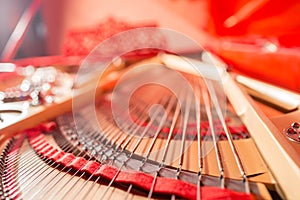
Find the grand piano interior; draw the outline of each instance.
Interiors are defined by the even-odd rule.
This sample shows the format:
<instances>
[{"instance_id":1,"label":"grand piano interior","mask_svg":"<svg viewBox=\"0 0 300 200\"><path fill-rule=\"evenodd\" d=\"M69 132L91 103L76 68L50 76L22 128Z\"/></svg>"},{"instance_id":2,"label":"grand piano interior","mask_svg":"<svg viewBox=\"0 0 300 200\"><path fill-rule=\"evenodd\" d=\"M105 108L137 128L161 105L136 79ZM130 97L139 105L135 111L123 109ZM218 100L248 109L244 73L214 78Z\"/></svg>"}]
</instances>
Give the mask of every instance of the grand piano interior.
<instances>
[{"instance_id":1,"label":"grand piano interior","mask_svg":"<svg viewBox=\"0 0 300 200\"><path fill-rule=\"evenodd\" d=\"M39 0L13 1L3 0L1 8L0 69L0 199L200 199L299 199L300 168L300 96L299 15L300 3L296 1L242 0L219 1L213 0L152 0L98 1Z\"/></svg>"}]
</instances>

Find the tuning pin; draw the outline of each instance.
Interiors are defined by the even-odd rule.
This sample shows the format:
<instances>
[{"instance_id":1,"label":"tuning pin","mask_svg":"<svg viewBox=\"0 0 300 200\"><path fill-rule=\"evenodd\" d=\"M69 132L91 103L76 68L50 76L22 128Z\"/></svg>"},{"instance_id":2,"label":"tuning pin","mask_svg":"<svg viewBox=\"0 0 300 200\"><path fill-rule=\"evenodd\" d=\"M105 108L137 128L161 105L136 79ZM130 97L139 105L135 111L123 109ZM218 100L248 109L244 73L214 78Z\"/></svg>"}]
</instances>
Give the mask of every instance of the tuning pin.
<instances>
[{"instance_id":1,"label":"tuning pin","mask_svg":"<svg viewBox=\"0 0 300 200\"><path fill-rule=\"evenodd\" d=\"M72 134L74 135L71 135L71 140L77 140L78 139L76 134Z\"/></svg>"},{"instance_id":2,"label":"tuning pin","mask_svg":"<svg viewBox=\"0 0 300 200\"><path fill-rule=\"evenodd\" d=\"M291 126L296 129L298 129L300 127L300 123L298 122L293 122Z\"/></svg>"},{"instance_id":3,"label":"tuning pin","mask_svg":"<svg viewBox=\"0 0 300 200\"><path fill-rule=\"evenodd\" d=\"M73 131L70 129L69 128L66 132L67 135L69 136L73 134Z\"/></svg>"},{"instance_id":4,"label":"tuning pin","mask_svg":"<svg viewBox=\"0 0 300 200\"><path fill-rule=\"evenodd\" d=\"M295 128L291 127L290 126L287 130L287 133L290 134L296 134L297 132Z\"/></svg>"},{"instance_id":5,"label":"tuning pin","mask_svg":"<svg viewBox=\"0 0 300 200\"><path fill-rule=\"evenodd\" d=\"M82 150L84 151L88 151L88 146L87 145L83 145Z\"/></svg>"},{"instance_id":6,"label":"tuning pin","mask_svg":"<svg viewBox=\"0 0 300 200\"><path fill-rule=\"evenodd\" d=\"M284 131L286 135L288 138L289 139L295 142L300 142L300 123L298 122L294 122L289 126L291 127L289 127Z\"/></svg>"}]
</instances>

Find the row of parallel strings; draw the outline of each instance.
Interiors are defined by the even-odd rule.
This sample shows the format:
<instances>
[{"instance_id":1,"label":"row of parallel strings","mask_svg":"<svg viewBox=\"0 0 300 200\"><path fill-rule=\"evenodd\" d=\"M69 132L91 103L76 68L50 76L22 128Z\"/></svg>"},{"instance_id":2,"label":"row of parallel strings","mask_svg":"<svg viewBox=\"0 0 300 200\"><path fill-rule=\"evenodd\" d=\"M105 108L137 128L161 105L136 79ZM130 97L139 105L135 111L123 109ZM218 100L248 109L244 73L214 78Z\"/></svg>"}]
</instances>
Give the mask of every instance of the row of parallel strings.
<instances>
[{"instance_id":1,"label":"row of parallel strings","mask_svg":"<svg viewBox=\"0 0 300 200\"><path fill-rule=\"evenodd\" d=\"M72 192L71 197L79 199L78 195L90 180L94 184L89 184L89 188L85 190L85 194L79 195L83 200L92 191L95 195L100 189L100 184L96 184L100 181L101 177L92 180L93 174L88 176L84 182L79 182L80 179L75 179L77 177L81 178L85 176L85 172L81 172L81 170L76 171L71 173L71 168L65 167L61 167L61 165L42 157L43 162L37 162L38 160L34 151L28 151L29 147L29 143L25 143L22 147L21 152L24 152L20 155L18 155L21 159L15 159L15 157L8 161L13 165L18 167L19 172L17 176L18 181L9 186L10 191L9 192L11 198L16 199L57 199L58 195L62 200ZM64 144L60 144L60 149L66 152L74 152L76 156L88 157L88 161L96 158L100 162L104 163L111 158L116 156L121 153L113 146L115 142L106 138L104 133L116 136L118 135L113 124L111 122L103 131L101 135L90 126L86 126L86 122L78 125L82 128L78 131L73 121L68 118L61 117L60 124L68 124L65 131L63 126L61 127L63 132L67 132L67 134L71 135L72 139L76 139L79 144L83 148L79 150L78 145L74 145L66 140ZM93 142L96 150L92 158L84 148L86 148L89 142ZM104 199L114 179L113 179L105 191L100 193ZM12 174L6 174L7 176L6 182L10 181L9 179L17 178ZM76 193L72 190L77 184L81 184ZM73 175L66 182L65 177L70 173ZM113 153L106 157L106 152L112 151L110 150L114 149ZM59 190L52 189L57 185L61 186ZM128 187L127 194L130 193L132 186ZM124 195L125 200L130 195ZM142 102L134 102L140 104ZM69 124L73 124L70 128ZM17 186L20 185L21 189Z\"/></svg>"},{"instance_id":2,"label":"row of parallel strings","mask_svg":"<svg viewBox=\"0 0 300 200\"><path fill-rule=\"evenodd\" d=\"M126 150L130 152L127 160L123 160L117 171L120 171L124 168L128 160L135 154L142 156L141 162L133 168L146 172L143 168L149 158L150 158L158 163L158 167L151 171L154 176L154 180L152 184L152 188L149 192L147 197L151 198L156 179L159 175L162 167L169 164L166 160L169 154L169 160L177 161L175 179L180 179L180 174L185 161L189 159L194 159L192 155L188 155L185 153L191 142L189 138L188 132L190 124L195 125L191 128L196 129L196 137L191 140L197 140L198 152L197 158L198 166L198 191L197 198L201 198L200 190L203 165L202 144L201 127L200 123L203 118L209 122L209 130L211 133L219 171L220 187L225 188L224 170L222 157L220 151L218 140L219 136L216 132L214 125L217 123L221 124L226 136L242 178L245 192L250 192L247 177L244 168L233 141L233 138L226 124L222 105L219 101L213 81L206 80L205 82L197 78L191 78L190 81L194 88L193 96L182 88L177 96L172 95L168 90L157 87L153 95L153 88L142 90L137 95L142 107L137 104L137 101L133 101L129 110L133 113L132 116L138 116L138 122L134 123L128 123L131 119L126 119L116 125L120 129L115 132L103 132L107 141L110 141L110 145L115 149L116 153L120 153ZM173 142L179 150L179 155L172 155L171 147ZM165 126L168 126L167 133L164 137L164 143L159 140ZM106 125L110 126L115 120L112 115L109 121ZM160 107L150 107L157 104L164 106L163 113ZM175 130L179 127L180 134L174 135ZM101 119L102 124L105 128L105 120ZM120 116L126 108L120 109ZM147 92L151 93L144 100L142 97L147 96ZM121 106L123 100L121 97L119 103ZM151 113L149 118L149 109L152 108ZM114 184L112 179L109 185ZM155 157L150 155L155 152ZM182 99L178 102L176 98ZM129 192L132 186L129 186Z\"/></svg>"},{"instance_id":3,"label":"row of parallel strings","mask_svg":"<svg viewBox=\"0 0 300 200\"><path fill-rule=\"evenodd\" d=\"M63 198L70 192L72 187L67 191L65 186L69 185L76 176L83 177L85 173L79 171L72 173L72 177L67 181L62 184L60 184L64 178L66 175L72 171L66 167L61 168L60 165L47 159L42 157L44 162L37 162L35 151L28 151L29 147L27 142L22 148L20 152L25 152L19 155L20 159L13 158L7 161L12 163L12 165L17 166L20 173L18 173L18 181L9 186L10 191L9 192L11 198L16 199L22 199L26 196L26 199L57 199L57 193L65 193L60 197ZM101 154L96 155L99 161L104 161L105 157L101 158L105 151L109 150L111 142L105 139L104 135L101 135L93 130L88 126L81 126L84 128L80 130L83 134L85 138L92 138L100 144L102 144L98 150ZM81 150L78 151L77 147L66 141L65 143L60 145L60 149L66 152L76 152L76 156L87 157L91 160L93 158L87 154L87 151ZM66 126L67 130L62 130L72 134L72 137L78 137L80 134L76 129L73 122L73 128ZM91 191L94 186L98 188L94 190L95 194L100 187L96 184L100 179L102 177L98 177L86 192L87 195ZM80 187L82 188L92 179L93 175L90 175ZM17 178L12 174L6 174L7 176L6 182L10 181L9 179ZM110 133L113 129L113 125L107 127L104 131ZM60 185L60 190L53 190L53 187L58 184ZM72 123L72 121L60 122L66 124ZM22 190L18 189L18 185L22 186ZM74 193L73 197L76 197L77 193ZM52 176L50 180L46 178ZM78 193L82 191L79 188ZM73 184L77 184L76 180ZM26 195L30 193L30 197ZM24 162L20 162L21 159Z\"/></svg>"},{"instance_id":4,"label":"row of parallel strings","mask_svg":"<svg viewBox=\"0 0 300 200\"><path fill-rule=\"evenodd\" d=\"M79 179L72 183L72 179L75 179L75 176L83 177L86 173L84 172L77 171L73 173L71 178L61 184L60 183L71 171L71 169L66 167L62 167L58 164L47 159L42 156L42 160L45 162L38 162L39 160L36 156L35 151L28 151L28 143L25 143L22 147L20 152L26 152L20 155L19 154L20 159L11 159L11 161L14 166L18 166L18 182L15 182L15 184L9 186L10 191L9 192L11 198L16 199L56 199L58 193L63 192L65 193L61 197L61 198L65 197L68 192L65 187L71 184L76 184ZM85 151L78 151L78 149L69 142L65 142L61 147L62 150L66 152L77 152L75 156L89 157L88 161L92 159ZM60 184L60 188L60 190L53 190L56 184ZM7 174L8 179L15 178L13 174ZM92 177L91 175L84 183L81 187L83 187ZM100 177L94 182L96 183L100 178ZM90 136L94 133L89 133ZM77 196L75 192L74 197ZM17 187L19 185L21 189ZM78 194L80 191L78 189ZM51 177L50 179L47 177ZM7 182L10 180L6 180Z\"/></svg>"},{"instance_id":5,"label":"row of parallel strings","mask_svg":"<svg viewBox=\"0 0 300 200\"><path fill-rule=\"evenodd\" d=\"M203 153L201 148L202 142L200 121L204 118L208 121L218 165L220 182L220 187L225 187L224 180L224 170L223 163L218 144L218 136L215 131L214 124L217 117L225 132L232 151L244 182L245 191L249 193L248 181L243 166L235 148L232 137L226 125L224 115L213 84L209 81L204 82L198 79L192 79L195 95L187 95L183 87L179 95L183 100L181 105L175 96L171 95L167 92L159 91L160 95L152 96L153 98L144 99L136 98L130 103L130 110L135 116L139 116L138 123L128 123L130 119L125 119L117 127L112 117L99 118L101 122L102 131L100 132L86 125L82 122L81 129L76 130L75 125L72 130L63 130L71 133L72 137L76 137L82 149L91 147L91 150L95 150L92 157L88 155L91 151L78 150L78 147L66 142L60 146L63 151L70 152L75 151L77 156L86 156L90 159L96 159L102 163L116 164L111 161L116 161L118 156L126 151L127 158L119 161L118 168L118 172L98 198L103 199L114 182L119 172L125 168L128 161L136 154L140 154L143 158L135 168L141 171L144 171L143 167L150 157L151 153L157 150L156 142L159 140L163 128L168 127L167 134L164 138L159 156L157 158L158 166L153 173L154 179L151 189L148 194L149 199L153 194L153 189L161 168L167 164L167 158L170 153L171 142L175 142L180 150L179 158L173 158L177 162L177 171L175 179L180 179L180 175L185 159L194 159L185 153L189 142L188 137L189 124L195 124L195 128L197 133L196 138L198 149L197 161L199 170L198 173L198 192L197 197L201 200L201 195L200 191L203 165ZM29 199L42 199L46 197L50 199L54 199L58 193L63 193L60 198L64 198L78 182L70 181L76 176L83 177L86 173L78 171L72 174L72 178L61 186L61 190L56 191L52 191L52 187L60 182L65 175L70 172L70 169L60 168L59 164L46 160L47 165L40 164L34 165L32 161L34 156L34 152L29 152L22 155L25 161L19 167L22 172L18 175L20 183L22 182L27 186L22 192L21 196L18 196L20 191L16 190L11 190L11 196L20 198L26 195L31 189L36 191ZM85 187L88 181L94 181L85 192L88 193L95 187L101 188L98 183L101 178L92 179L93 175L89 175L79 188ZM160 107L153 107L151 118L147 115L150 108L154 103L162 105L165 109L162 115ZM45 177L53 173L55 169L59 169L60 173L53 175L58 178L46 181ZM177 127L181 127L180 134L174 136L173 132L179 128ZM127 194L132 191L132 185L128 185ZM148 137L146 146L143 139ZM118 114L122 115L123 109L120 109ZM129 134L124 134L124 130L131 133ZM75 197L79 194L75 193L71 196ZM130 195L124 195L125 200ZM68 185L70 189L64 189ZM142 153L137 151L143 149ZM61 122L66 124L71 122ZM174 199L175 195L170 198ZM78 189L78 193L82 190ZM151 134L149 138L149 131Z\"/></svg>"}]
</instances>

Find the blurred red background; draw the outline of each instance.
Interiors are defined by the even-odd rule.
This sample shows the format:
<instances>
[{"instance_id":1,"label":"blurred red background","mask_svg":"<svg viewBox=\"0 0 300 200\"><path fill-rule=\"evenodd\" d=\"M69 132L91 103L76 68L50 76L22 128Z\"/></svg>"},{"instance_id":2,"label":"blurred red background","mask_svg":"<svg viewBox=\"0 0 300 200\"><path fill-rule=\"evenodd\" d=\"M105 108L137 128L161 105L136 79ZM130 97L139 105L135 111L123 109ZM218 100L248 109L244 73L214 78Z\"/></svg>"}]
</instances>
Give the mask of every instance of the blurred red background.
<instances>
[{"instance_id":1,"label":"blurred red background","mask_svg":"<svg viewBox=\"0 0 300 200\"><path fill-rule=\"evenodd\" d=\"M300 14L300 2L293 0L210 0L134 0L113 0L109 1L101 0L42 0L41 16L46 27L45 44L45 55L50 56L56 55L69 57L79 51L78 46L82 45L85 37L91 38L91 32L98 32L92 37L96 40L103 40L103 33L101 39L101 26L110 27L109 19L113 19L121 24L126 24L127 28L154 25L160 27L169 28L185 34L192 38L207 49L213 52L227 62L232 70L296 91L300 92L300 82L298 78L300 74ZM74 35L81 35L82 39L74 39ZM64 51L68 48L74 47L73 51ZM124 30L117 25L119 31ZM111 30L111 34L117 33Z\"/></svg>"}]
</instances>

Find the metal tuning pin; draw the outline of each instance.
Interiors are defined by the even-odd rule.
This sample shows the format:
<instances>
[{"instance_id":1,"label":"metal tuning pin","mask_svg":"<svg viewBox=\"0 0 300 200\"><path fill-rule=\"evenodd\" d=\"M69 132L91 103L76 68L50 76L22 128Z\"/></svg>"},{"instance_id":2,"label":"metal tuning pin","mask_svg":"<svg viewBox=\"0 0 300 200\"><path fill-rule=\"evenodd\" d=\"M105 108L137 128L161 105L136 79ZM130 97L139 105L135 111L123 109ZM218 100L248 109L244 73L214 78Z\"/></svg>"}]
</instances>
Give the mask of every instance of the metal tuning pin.
<instances>
[{"instance_id":1,"label":"metal tuning pin","mask_svg":"<svg viewBox=\"0 0 300 200\"><path fill-rule=\"evenodd\" d=\"M293 122L289 127L284 130L284 132L288 139L295 142L300 143L300 123L298 122Z\"/></svg>"},{"instance_id":2,"label":"metal tuning pin","mask_svg":"<svg viewBox=\"0 0 300 200\"><path fill-rule=\"evenodd\" d=\"M73 85L73 80L69 81L70 77L66 80L65 74L50 66L47 67L35 68L31 66L26 67L18 70L18 73L25 77L20 84L16 86L8 88L0 93L0 100L5 103L10 102L26 101L30 101L32 106L36 106L44 104L52 104L55 100L55 96L59 96L62 91L66 92L66 90L71 90Z\"/></svg>"},{"instance_id":3,"label":"metal tuning pin","mask_svg":"<svg viewBox=\"0 0 300 200\"><path fill-rule=\"evenodd\" d=\"M61 98L67 94L71 94L73 86L73 79L70 75L59 70L51 66L42 67L36 68L32 66L25 67L20 67L15 69L17 74L22 77L18 85L7 88L0 92L0 129L12 123L13 119L21 118L25 116L28 108L43 105L48 105L58 101Z\"/></svg>"}]
</instances>

